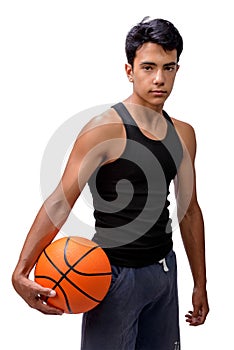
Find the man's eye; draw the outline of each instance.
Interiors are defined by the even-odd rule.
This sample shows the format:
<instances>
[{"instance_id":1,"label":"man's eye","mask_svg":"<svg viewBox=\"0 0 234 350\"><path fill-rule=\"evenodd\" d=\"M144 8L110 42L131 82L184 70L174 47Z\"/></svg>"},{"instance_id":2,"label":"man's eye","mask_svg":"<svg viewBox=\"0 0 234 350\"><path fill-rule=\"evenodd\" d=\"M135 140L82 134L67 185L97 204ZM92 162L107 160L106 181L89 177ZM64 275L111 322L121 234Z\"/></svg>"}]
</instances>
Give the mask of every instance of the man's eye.
<instances>
[{"instance_id":1,"label":"man's eye","mask_svg":"<svg viewBox=\"0 0 234 350\"><path fill-rule=\"evenodd\" d=\"M152 70L152 67L150 66L144 66L144 69L147 71Z\"/></svg>"},{"instance_id":2,"label":"man's eye","mask_svg":"<svg viewBox=\"0 0 234 350\"><path fill-rule=\"evenodd\" d=\"M165 70L172 71L176 68L173 66L169 66L165 68Z\"/></svg>"}]
</instances>

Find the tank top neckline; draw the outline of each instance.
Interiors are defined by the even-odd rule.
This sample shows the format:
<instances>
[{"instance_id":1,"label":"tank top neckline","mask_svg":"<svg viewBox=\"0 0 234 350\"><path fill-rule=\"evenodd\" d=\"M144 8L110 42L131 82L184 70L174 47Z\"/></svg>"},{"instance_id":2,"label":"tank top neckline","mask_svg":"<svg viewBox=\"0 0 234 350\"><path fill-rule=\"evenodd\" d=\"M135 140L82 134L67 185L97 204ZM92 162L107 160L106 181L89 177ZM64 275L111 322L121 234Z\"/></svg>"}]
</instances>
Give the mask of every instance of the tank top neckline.
<instances>
[{"instance_id":1,"label":"tank top neckline","mask_svg":"<svg viewBox=\"0 0 234 350\"><path fill-rule=\"evenodd\" d=\"M167 125L167 127L166 132L164 137L160 139L153 139L145 135L141 130L139 126L126 107L123 102L119 102L117 105L121 106L122 116L124 115L124 117L123 121L125 125L128 124L135 126L142 137L149 142L158 143L160 143L165 142L168 137L170 124L172 124L172 122L170 118L167 113L163 110L163 117L165 118Z\"/></svg>"}]
</instances>

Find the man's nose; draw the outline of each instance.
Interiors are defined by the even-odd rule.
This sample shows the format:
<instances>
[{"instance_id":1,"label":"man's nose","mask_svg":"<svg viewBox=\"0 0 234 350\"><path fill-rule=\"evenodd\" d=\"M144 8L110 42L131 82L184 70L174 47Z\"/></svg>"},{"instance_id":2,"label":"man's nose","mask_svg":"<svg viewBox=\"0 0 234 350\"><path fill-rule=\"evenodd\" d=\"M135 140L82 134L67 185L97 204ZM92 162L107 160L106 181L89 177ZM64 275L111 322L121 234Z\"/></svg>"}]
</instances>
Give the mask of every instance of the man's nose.
<instances>
[{"instance_id":1,"label":"man's nose","mask_svg":"<svg viewBox=\"0 0 234 350\"><path fill-rule=\"evenodd\" d=\"M158 69L155 73L153 81L154 84L159 85L163 84L165 80L164 79L164 74L162 70L160 69Z\"/></svg>"}]
</instances>

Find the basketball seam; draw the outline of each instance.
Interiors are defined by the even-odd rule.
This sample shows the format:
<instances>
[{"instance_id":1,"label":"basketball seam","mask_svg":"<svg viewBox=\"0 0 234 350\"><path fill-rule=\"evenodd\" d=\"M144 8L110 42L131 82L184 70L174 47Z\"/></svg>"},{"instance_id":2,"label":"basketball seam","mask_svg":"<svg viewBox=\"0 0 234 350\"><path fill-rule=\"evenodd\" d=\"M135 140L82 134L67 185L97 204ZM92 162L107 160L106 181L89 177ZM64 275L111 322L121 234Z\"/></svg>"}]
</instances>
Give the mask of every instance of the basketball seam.
<instances>
[{"instance_id":1,"label":"basketball seam","mask_svg":"<svg viewBox=\"0 0 234 350\"><path fill-rule=\"evenodd\" d=\"M62 287L61 285L57 285L56 280L55 280L52 278L48 276L39 275L35 275L35 278L40 279L40 278L42 279L43 278L51 281L55 283L55 285L52 289L54 290L57 286L60 289L64 296L67 308L70 313L72 313L72 312L69 302L68 298L65 291ZM49 298L50 297L46 297L45 300L47 302Z\"/></svg>"},{"instance_id":2,"label":"basketball seam","mask_svg":"<svg viewBox=\"0 0 234 350\"><path fill-rule=\"evenodd\" d=\"M67 246L68 248L68 243L70 239L70 237L69 237L66 242L64 250L64 258L65 262L70 269L75 273L84 276L102 276L111 275L112 273L113 272L95 273L85 273L78 270L74 269L75 266L79 264L82 259L83 259L93 251L98 248L101 248L98 246L96 246L92 248L81 257L75 264L71 265L68 261L66 254Z\"/></svg>"}]
</instances>

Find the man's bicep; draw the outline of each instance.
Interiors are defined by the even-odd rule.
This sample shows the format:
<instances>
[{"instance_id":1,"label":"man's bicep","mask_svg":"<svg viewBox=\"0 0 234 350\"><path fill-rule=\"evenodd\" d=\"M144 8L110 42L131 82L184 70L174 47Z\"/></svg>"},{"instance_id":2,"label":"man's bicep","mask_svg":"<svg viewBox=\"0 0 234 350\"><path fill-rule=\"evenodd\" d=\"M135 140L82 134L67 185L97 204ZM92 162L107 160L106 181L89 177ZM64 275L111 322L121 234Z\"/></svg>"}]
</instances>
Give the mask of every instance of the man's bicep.
<instances>
[{"instance_id":1,"label":"man's bicep","mask_svg":"<svg viewBox=\"0 0 234 350\"><path fill-rule=\"evenodd\" d=\"M93 130L78 137L74 144L73 148L68 159L67 164L64 171L61 182L64 194L69 202L76 200L82 190L92 174L100 165L103 161L105 157L106 148L104 142L102 142L100 136Z\"/></svg>"},{"instance_id":2,"label":"man's bicep","mask_svg":"<svg viewBox=\"0 0 234 350\"><path fill-rule=\"evenodd\" d=\"M183 143L183 158L176 177L174 180L175 189L175 193L177 204L178 215L181 220L189 209L191 208L192 204L196 202L196 185L195 164L194 166L196 149L195 144L195 139L190 138L189 142Z\"/></svg>"}]
</instances>

